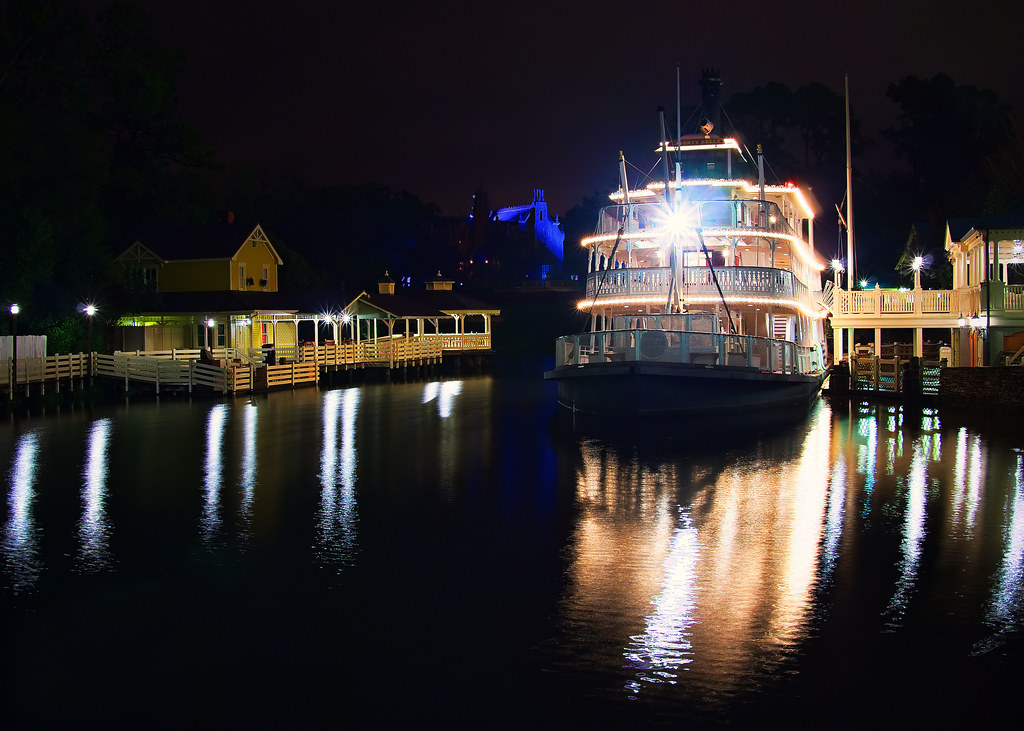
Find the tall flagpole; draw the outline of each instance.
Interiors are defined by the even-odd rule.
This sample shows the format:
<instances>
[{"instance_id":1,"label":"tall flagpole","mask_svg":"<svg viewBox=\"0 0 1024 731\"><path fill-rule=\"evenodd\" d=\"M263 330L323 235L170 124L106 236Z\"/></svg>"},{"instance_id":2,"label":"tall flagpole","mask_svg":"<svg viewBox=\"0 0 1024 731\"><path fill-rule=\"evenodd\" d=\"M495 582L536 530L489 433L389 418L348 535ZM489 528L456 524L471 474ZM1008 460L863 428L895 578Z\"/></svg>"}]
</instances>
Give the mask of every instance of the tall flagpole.
<instances>
[{"instance_id":1,"label":"tall flagpole","mask_svg":"<svg viewBox=\"0 0 1024 731\"><path fill-rule=\"evenodd\" d=\"M676 72L677 90L677 102L676 106L677 120L677 146L681 138L681 101L680 97L681 93L680 86L680 67L677 62Z\"/></svg>"},{"instance_id":2,"label":"tall flagpole","mask_svg":"<svg viewBox=\"0 0 1024 731\"><path fill-rule=\"evenodd\" d=\"M852 195L852 172L850 115L848 73L844 77L846 104L846 156L847 164L846 168L847 196L847 262L846 266L847 276L847 291L851 291L855 274L854 269L854 254L853 249L854 225Z\"/></svg>"}]
</instances>

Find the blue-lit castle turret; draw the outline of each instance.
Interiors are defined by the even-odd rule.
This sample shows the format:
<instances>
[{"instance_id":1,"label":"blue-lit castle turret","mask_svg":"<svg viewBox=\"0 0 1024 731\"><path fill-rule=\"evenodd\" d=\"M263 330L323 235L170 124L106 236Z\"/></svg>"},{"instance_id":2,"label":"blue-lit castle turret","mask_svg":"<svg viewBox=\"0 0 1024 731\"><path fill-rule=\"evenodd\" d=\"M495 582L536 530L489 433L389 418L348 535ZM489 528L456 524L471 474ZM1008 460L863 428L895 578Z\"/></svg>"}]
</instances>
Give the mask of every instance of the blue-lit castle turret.
<instances>
[{"instance_id":1,"label":"blue-lit castle turret","mask_svg":"<svg viewBox=\"0 0 1024 731\"><path fill-rule=\"evenodd\" d=\"M482 287L515 287L524 283L548 286L550 281L563 277L563 245L565 234L557 215L552 215L545 200L543 189L536 188L529 204L492 209L486 191L480 190L474 194L474 209L465 238L460 243L461 259L459 265L460 280Z\"/></svg>"},{"instance_id":2,"label":"blue-lit castle turret","mask_svg":"<svg viewBox=\"0 0 1024 731\"><path fill-rule=\"evenodd\" d=\"M529 204L496 209L492 214L492 220L503 222L515 222L522 232L532 234L535 239L544 245L560 264L563 260L563 244L565 235L557 216L552 217L545 202L543 189L533 189L533 201Z\"/></svg>"}]
</instances>

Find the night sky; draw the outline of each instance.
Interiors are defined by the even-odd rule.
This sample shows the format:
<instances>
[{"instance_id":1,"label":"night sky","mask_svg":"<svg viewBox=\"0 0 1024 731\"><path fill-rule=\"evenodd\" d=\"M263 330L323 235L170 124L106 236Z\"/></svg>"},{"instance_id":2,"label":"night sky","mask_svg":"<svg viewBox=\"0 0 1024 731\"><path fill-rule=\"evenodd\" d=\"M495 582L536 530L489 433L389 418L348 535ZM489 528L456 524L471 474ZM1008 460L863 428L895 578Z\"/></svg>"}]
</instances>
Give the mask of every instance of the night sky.
<instances>
[{"instance_id":1,"label":"night sky","mask_svg":"<svg viewBox=\"0 0 1024 731\"><path fill-rule=\"evenodd\" d=\"M658 131L656 107L676 108L676 64L681 68L683 119L699 102L700 67L719 67L725 83L723 98L775 80L796 87L817 80L842 94L844 72L849 72L852 101L870 135L889 123L895 108L884 98L887 84L909 74L927 77L945 71L957 82L989 87L1019 109L1024 108L1024 56L1018 51L1024 19L1021 3L872 0L848 3L778 3L558 2L310 3L263 0L143 0L159 43L186 52L186 64L179 88L181 114L223 162L277 170L294 169L311 186L375 181L439 204L445 214L468 213L473 191L482 186L496 207L528 201L533 187L543 187L552 210L563 212L591 193L615 187L618 149L640 169L652 166Z\"/></svg>"}]
</instances>

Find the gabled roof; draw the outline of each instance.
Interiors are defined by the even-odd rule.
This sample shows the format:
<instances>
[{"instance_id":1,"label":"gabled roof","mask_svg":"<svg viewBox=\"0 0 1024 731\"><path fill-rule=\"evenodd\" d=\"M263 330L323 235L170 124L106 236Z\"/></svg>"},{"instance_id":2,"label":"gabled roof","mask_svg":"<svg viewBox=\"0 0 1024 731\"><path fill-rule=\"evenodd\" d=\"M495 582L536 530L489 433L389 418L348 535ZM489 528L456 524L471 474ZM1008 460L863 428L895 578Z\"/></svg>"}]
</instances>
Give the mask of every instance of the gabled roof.
<instances>
[{"instance_id":1,"label":"gabled roof","mask_svg":"<svg viewBox=\"0 0 1024 731\"><path fill-rule=\"evenodd\" d=\"M129 314L132 315L173 315L227 313L243 315L262 312L315 314L338 313L351 309L353 304L364 293L347 291L318 292L314 291L288 292L232 291L201 291L197 292L176 292L150 293L151 299L147 306Z\"/></svg>"},{"instance_id":2,"label":"gabled roof","mask_svg":"<svg viewBox=\"0 0 1024 731\"><path fill-rule=\"evenodd\" d=\"M500 309L457 291L437 291L410 293L404 291L396 294L364 294L359 298L359 302L394 318L434 318L448 316L455 314L500 314Z\"/></svg>"},{"instance_id":3,"label":"gabled roof","mask_svg":"<svg viewBox=\"0 0 1024 731\"><path fill-rule=\"evenodd\" d=\"M137 251L140 246L162 261L233 259L252 237L265 244L280 266L283 262L259 224L250 225L223 222L201 226L153 231L141 236L124 252L116 259L137 258L128 256L133 250Z\"/></svg>"},{"instance_id":4,"label":"gabled roof","mask_svg":"<svg viewBox=\"0 0 1024 731\"><path fill-rule=\"evenodd\" d=\"M299 312L293 297L276 292L240 291L226 291L173 292L152 293L152 299L144 309L129 314L136 315L173 315L223 313L248 314L255 312Z\"/></svg>"},{"instance_id":5,"label":"gabled roof","mask_svg":"<svg viewBox=\"0 0 1024 731\"><path fill-rule=\"evenodd\" d=\"M1024 210L994 216L971 218L960 218L947 220L947 234L950 241L960 242L964 240L971 231L1000 231L1024 229Z\"/></svg>"}]
</instances>

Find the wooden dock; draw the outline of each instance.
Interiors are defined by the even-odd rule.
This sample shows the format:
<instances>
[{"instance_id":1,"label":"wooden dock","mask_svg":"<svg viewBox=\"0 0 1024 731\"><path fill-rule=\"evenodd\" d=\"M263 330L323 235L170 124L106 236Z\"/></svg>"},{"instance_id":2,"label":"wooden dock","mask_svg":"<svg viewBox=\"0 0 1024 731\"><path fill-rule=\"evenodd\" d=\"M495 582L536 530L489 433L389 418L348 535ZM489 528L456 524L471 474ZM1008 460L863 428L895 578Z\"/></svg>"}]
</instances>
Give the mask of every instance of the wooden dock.
<instances>
[{"instance_id":1,"label":"wooden dock","mask_svg":"<svg viewBox=\"0 0 1024 731\"><path fill-rule=\"evenodd\" d=\"M86 381L93 379L109 384L122 382L126 393L133 387L152 388L156 394L168 391L201 391L229 394L316 385L327 372L361 369L383 369L387 371L440 364L445 353L490 352L490 334L463 334L455 336L397 337L358 343L305 343L296 347L277 349L272 363L231 348L211 348L211 358L205 361L201 357L201 349L117 352L112 354L86 353L17 359L17 374L11 360L0 361L0 392L10 400L16 397L84 388Z\"/></svg>"}]
</instances>

